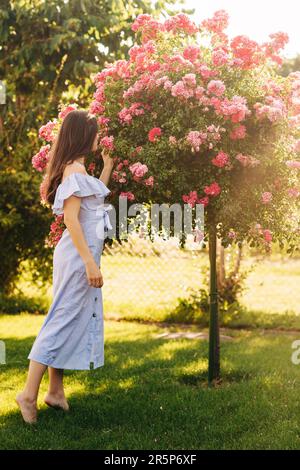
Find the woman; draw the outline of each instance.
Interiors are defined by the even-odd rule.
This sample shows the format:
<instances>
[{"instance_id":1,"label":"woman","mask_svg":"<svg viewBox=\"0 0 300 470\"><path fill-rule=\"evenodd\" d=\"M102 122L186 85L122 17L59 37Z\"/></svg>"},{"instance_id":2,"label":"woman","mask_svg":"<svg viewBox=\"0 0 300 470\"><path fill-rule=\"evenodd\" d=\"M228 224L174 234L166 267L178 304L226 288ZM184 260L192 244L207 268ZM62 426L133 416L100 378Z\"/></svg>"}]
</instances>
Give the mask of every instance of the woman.
<instances>
[{"instance_id":1,"label":"woman","mask_svg":"<svg viewBox=\"0 0 300 470\"><path fill-rule=\"evenodd\" d=\"M65 395L63 385L63 369L84 370L104 366L103 312L102 295L103 278L99 268L104 238L99 236L99 231L103 233L111 227L107 213L104 208L104 199L110 192L107 186L113 166L113 158L102 152L104 164L103 170L99 179L87 174L84 163L87 153L97 150L97 119L85 111L76 110L69 113L64 119L54 146L47 173L46 199L55 214L64 214L64 221L66 228L54 251L53 264L53 302L28 357L30 361L28 375L24 390L16 396L16 401L20 408L24 421L31 424L37 422L37 399L40 383L47 366L49 373L49 388L44 401L49 406L67 411L69 407Z\"/></svg>"}]
</instances>

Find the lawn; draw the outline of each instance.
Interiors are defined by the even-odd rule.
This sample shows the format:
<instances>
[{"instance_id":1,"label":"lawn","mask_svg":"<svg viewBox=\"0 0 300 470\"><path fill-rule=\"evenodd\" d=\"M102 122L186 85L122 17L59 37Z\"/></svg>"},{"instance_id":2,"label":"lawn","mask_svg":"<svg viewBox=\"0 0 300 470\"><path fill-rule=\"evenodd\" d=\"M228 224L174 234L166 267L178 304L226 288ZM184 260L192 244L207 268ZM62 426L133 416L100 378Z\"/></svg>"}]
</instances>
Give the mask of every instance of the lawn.
<instances>
[{"instance_id":1,"label":"lawn","mask_svg":"<svg viewBox=\"0 0 300 470\"><path fill-rule=\"evenodd\" d=\"M1 379L0 386L0 449L149 449L300 449L300 367L291 363L292 341L300 338L300 333L287 333L258 330L254 332L226 330L226 335L232 336L232 340L222 342L222 362L223 384L215 389L209 389L206 384L207 352L207 341L186 339L164 339L156 337L166 330L156 325L145 325L132 322L105 321L105 366L94 371L66 372L65 384L72 411L67 415L45 407L40 399L39 423L33 429L24 425L14 401L15 394L24 384L27 366L27 354L43 320L42 316L24 315L15 316L1 315L0 320L0 339L5 341L7 349L7 364L0 366ZM41 389L41 400L48 384L45 377Z\"/></svg>"}]
</instances>

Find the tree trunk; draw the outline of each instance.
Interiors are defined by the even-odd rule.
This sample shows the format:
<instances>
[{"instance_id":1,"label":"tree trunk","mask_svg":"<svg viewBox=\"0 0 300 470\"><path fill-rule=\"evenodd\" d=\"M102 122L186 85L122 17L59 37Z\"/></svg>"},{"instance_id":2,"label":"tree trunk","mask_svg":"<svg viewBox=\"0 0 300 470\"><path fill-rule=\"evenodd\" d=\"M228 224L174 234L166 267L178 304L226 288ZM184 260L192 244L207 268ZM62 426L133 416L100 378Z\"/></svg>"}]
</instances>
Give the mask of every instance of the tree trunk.
<instances>
[{"instance_id":1,"label":"tree trunk","mask_svg":"<svg viewBox=\"0 0 300 470\"><path fill-rule=\"evenodd\" d=\"M218 311L218 302L217 281L216 258L217 239L216 232L216 227L214 223L211 223L209 230L209 249L210 271L210 314L209 337L209 357L208 380L210 386L220 379L220 341Z\"/></svg>"}]
</instances>

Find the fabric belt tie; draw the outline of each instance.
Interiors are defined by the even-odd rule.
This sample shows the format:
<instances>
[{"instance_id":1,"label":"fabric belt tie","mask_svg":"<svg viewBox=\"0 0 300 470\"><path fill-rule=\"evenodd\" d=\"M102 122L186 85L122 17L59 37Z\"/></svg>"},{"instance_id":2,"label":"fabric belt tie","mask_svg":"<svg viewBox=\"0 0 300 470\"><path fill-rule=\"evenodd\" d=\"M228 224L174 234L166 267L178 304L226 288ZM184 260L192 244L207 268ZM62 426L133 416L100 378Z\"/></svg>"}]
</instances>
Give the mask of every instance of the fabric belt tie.
<instances>
[{"instance_id":1,"label":"fabric belt tie","mask_svg":"<svg viewBox=\"0 0 300 470\"><path fill-rule=\"evenodd\" d=\"M110 204L106 205L104 204L102 204L97 207L97 209L96 214L99 215L103 214L104 215L104 219L106 230L111 229L113 228L110 222L110 219L108 213L114 207Z\"/></svg>"}]
</instances>

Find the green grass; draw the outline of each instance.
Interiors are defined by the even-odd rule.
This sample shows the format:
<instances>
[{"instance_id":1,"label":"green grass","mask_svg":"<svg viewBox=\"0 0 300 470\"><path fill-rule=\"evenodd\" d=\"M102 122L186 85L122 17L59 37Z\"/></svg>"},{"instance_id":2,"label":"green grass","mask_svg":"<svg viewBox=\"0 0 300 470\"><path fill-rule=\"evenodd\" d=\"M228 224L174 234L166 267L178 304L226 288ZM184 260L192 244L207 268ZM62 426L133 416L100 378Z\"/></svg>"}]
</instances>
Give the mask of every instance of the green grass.
<instances>
[{"instance_id":1,"label":"green grass","mask_svg":"<svg viewBox=\"0 0 300 470\"><path fill-rule=\"evenodd\" d=\"M215 389L209 389L206 384L207 354L207 342L202 340L167 340L155 338L163 330L159 326L145 325L129 322L105 322L105 366L94 371L67 372L65 381L66 389L72 411L67 415L45 407L41 400L47 386L47 377L41 385L39 423L34 428L28 428L22 421L14 400L16 394L22 387L26 376L28 352L43 320L40 316L27 315L11 316L3 314L0 318L0 339L5 340L7 351L7 365L0 365L1 380L0 385L0 449L149 449L300 449L300 367L291 363L292 341L300 338L300 334L290 333L235 331L225 333L233 336L233 341L222 342L222 363L223 385Z\"/></svg>"},{"instance_id":2,"label":"green grass","mask_svg":"<svg viewBox=\"0 0 300 470\"><path fill-rule=\"evenodd\" d=\"M275 258L265 259L260 262L257 261L252 272L248 276L246 282L246 289L241 298L241 304L253 311L263 310L266 313L277 313L292 312L300 316L300 291L299 287L300 281L300 259L279 259ZM247 264L255 263L255 260L247 259Z\"/></svg>"}]
</instances>

